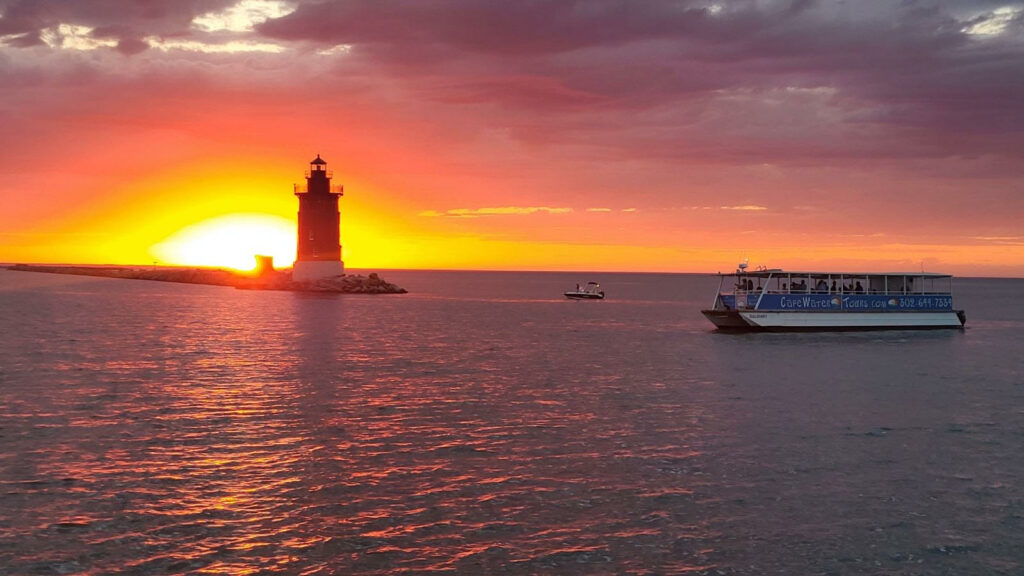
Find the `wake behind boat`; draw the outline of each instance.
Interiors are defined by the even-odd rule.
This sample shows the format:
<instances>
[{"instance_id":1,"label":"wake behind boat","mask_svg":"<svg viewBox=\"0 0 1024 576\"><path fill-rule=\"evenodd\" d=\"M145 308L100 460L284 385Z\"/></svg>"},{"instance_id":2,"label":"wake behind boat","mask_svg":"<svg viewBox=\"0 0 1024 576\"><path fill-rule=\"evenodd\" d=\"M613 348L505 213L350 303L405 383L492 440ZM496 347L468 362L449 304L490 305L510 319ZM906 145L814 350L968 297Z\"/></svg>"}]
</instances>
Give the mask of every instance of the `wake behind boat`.
<instances>
[{"instance_id":1,"label":"wake behind boat","mask_svg":"<svg viewBox=\"0 0 1024 576\"><path fill-rule=\"evenodd\" d=\"M600 290L600 285L595 282L589 282L584 286L577 284L575 290L565 292L564 294L566 298L576 300L597 300L604 299L605 295L604 291Z\"/></svg>"},{"instance_id":2,"label":"wake behind boat","mask_svg":"<svg viewBox=\"0 0 1024 576\"><path fill-rule=\"evenodd\" d=\"M749 331L852 330L963 328L965 321L965 312L953 308L952 275L925 273L871 273L789 272L778 269L747 271L744 263L733 274L721 275L713 306L701 312L720 330ZM727 278L735 278L732 290L722 290Z\"/></svg>"}]
</instances>

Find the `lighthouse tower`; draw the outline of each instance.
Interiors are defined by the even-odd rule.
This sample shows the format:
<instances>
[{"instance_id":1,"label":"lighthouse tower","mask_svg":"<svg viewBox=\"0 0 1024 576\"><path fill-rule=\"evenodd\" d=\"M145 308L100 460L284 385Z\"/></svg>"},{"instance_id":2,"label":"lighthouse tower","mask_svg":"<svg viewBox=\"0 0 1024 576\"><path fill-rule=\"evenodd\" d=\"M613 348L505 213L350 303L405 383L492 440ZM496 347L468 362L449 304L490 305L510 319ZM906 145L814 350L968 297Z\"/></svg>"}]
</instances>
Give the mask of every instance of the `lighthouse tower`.
<instances>
[{"instance_id":1,"label":"lighthouse tower","mask_svg":"<svg viewBox=\"0 0 1024 576\"><path fill-rule=\"evenodd\" d=\"M297 255L292 274L293 281L308 281L342 275L345 270L341 259L339 199L343 194L343 186L331 187L332 173L326 170L327 163L317 155L306 174L306 185L295 185L295 195L299 198Z\"/></svg>"}]
</instances>

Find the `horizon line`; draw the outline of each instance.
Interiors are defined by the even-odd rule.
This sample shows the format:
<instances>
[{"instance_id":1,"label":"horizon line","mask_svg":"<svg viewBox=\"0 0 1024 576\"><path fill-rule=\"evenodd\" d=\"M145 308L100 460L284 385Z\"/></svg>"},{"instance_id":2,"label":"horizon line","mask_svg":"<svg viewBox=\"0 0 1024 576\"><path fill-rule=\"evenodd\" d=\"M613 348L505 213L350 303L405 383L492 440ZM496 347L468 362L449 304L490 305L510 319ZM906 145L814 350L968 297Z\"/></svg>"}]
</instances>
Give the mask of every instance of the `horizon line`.
<instances>
[{"instance_id":1,"label":"horizon line","mask_svg":"<svg viewBox=\"0 0 1024 576\"><path fill-rule=\"evenodd\" d=\"M485 268L427 268L349 267L345 266L345 270L373 271L443 272L477 272L512 273L592 274L703 275L713 276L733 274L732 272L710 271L706 272L700 271L624 270L576 270L554 269L507 269ZM244 273L253 271L220 266L158 264L62 263L0 262L0 268L7 268L19 265L34 266L116 268L152 268L216 270ZM955 278L966 278L1022 280L1023 276L950 275ZM863 272L857 271L849 274L889 274L936 273L927 271L918 272L906 271L893 271ZM274 270L288 270L293 267L274 268ZM793 272L807 272L807 270L799 270Z\"/></svg>"}]
</instances>

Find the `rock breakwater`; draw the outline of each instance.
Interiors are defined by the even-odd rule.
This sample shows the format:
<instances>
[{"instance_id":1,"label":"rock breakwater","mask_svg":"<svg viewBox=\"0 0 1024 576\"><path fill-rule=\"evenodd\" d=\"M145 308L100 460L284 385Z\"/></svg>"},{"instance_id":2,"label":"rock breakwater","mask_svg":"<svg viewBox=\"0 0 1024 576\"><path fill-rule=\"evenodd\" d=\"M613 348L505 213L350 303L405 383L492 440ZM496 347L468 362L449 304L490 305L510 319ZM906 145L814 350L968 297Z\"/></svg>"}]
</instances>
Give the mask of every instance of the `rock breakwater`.
<instances>
[{"instance_id":1,"label":"rock breakwater","mask_svg":"<svg viewBox=\"0 0 1024 576\"><path fill-rule=\"evenodd\" d=\"M373 294L396 294L407 293L405 289L385 281L375 273L371 273L367 276L355 275L344 275L310 281L293 281L289 271L277 271L270 274L254 278L249 278L235 287L243 289L280 290L294 291L327 292Z\"/></svg>"},{"instance_id":2,"label":"rock breakwater","mask_svg":"<svg viewBox=\"0 0 1024 576\"><path fill-rule=\"evenodd\" d=\"M405 289L385 281L373 272L367 276L355 275L345 275L313 281L301 282L293 281L289 270L273 271L257 276L247 275L223 269L179 268L140 268L113 266L69 266L16 264L5 268L13 271L36 272L128 279L229 286L241 289L299 291L368 294L396 294L407 293Z\"/></svg>"}]
</instances>

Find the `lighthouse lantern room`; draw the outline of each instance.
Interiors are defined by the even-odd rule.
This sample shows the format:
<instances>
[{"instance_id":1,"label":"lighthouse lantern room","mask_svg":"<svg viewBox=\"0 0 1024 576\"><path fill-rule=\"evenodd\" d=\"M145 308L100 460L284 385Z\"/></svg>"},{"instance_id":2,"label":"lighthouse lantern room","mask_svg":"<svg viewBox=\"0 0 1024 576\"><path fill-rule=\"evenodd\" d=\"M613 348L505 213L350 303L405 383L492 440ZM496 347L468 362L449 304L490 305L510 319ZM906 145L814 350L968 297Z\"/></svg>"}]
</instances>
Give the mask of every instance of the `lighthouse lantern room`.
<instances>
[{"instance_id":1,"label":"lighthouse lantern room","mask_svg":"<svg viewBox=\"0 0 1024 576\"><path fill-rule=\"evenodd\" d=\"M343 193L343 186L331 187L332 174L327 170L327 163L317 155L306 174L306 186L295 185L295 194L299 200L297 250L297 257L293 268L292 277L294 281L308 281L337 276L344 274L344 266L341 257L339 200Z\"/></svg>"}]
</instances>

